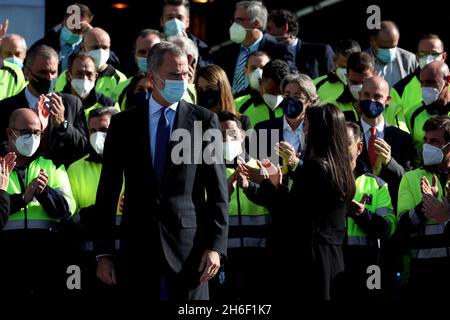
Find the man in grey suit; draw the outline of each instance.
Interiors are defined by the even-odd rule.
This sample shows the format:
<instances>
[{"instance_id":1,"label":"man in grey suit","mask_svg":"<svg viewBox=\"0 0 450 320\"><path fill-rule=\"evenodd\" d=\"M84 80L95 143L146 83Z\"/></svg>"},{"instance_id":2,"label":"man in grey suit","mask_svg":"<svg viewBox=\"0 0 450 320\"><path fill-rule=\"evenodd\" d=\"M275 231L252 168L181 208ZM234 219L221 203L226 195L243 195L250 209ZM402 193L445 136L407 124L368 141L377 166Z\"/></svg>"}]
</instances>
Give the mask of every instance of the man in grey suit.
<instances>
[{"instance_id":1,"label":"man in grey suit","mask_svg":"<svg viewBox=\"0 0 450 320\"><path fill-rule=\"evenodd\" d=\"M375 65L375 71L387 81L390 87L394 86L399 81L414 71L417 67L417 62L414 54L404 49L398 47L400 35L399 29L393 21L382 21L380 24L380 29L374 29L370 37L370 41L371 47L366 50L369 53L374 57Z\"/></svg>"}]
</instances>

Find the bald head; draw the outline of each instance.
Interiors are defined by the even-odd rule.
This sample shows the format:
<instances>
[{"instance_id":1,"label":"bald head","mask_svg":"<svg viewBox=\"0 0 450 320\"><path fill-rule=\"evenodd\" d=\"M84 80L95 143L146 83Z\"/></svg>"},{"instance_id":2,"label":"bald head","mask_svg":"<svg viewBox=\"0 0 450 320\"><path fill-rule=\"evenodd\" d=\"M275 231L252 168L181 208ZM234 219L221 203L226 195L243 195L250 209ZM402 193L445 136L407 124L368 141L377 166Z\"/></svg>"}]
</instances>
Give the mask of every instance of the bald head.
<instances>
[{"instance_id":1,"label":"bald head","mask_svg":"<svg viewBox=\"0 0 450 320\"><path fill-rule=\"evenodd\" d=\"M370 38L376 48L393 48L398 46L399 39L400 35L399 30L395 23L391 21L382 21L380 24L380 29Z\"/></svg>"},{"instance_id":2,"label":"bald head","mask_svg":"<svg viewBox=\"0 0 450 320\"><path fill-rule=\"evenodd\" d=\"M0 55L3 59L15 57L23 61L24 61L26 54L27 48L25 40L22 36L15 34L10 34L3 37L1 42L0 49Z\"/></svg>"},{"instance_id":3,"label":"bald head","mask_svg":"<svg viewBox=\"0 0 450 320\"><path fill-rule=\"evenodd\" d=\"M85 49L85 51L88 51L100 49L108 50L110 48L111 42L109 34L104 30L100 28L96 27L89 30L84 34L83 41L83 45Z\"/></svg>"},{"instance_id":4,"label":"bald head","mask_svg":"<svg viewBox=\"0 0 450 320\"><path fill-rule=\"evenodd\" d=\"M366 91L374 93L374 92L378 92L382 93L385 98L389 95L389 85L387 81L383 78L377 75L375 75L365 80L363 84L362 91Z\"/></svg>"},{"instance_id":5,"label":"bald head","mask_svg":"<svg viewBox=\"0 0 450 320\"><path fill-rule=\"evenodd\" d=\"M445 62L441 61L433 61L424 67L420 74L420 79L423 87L433 87L441 90L444 82L448 82L447 78L449 75L449 67Z\"/></svg>"},{"instance_id":6,"label":"bald head","mask_svg":"<svg viewBox=\"0 0 450 320\"><path fill-rule=\"evenodd\" d=\"M30 109L26 108L21 108L14 111L11 115L9 119L9 128L16 128L20 130L22 129L39 130L41 129L41 123L38 117L35 112Z\"/></svg>"},{"instance_id":7,"label":"bald head","mask_svg":"<svg viewBox=\"0 0 450 320\"><path fill-rule=\"evenodd\" d=\"M382 112L391 99L389 95L389 84L381 77L376 75L369 78L365 79L361 90L359 94L359 102L357 107L360 114L363 119L367 123L372 124L373 119L382 119ZM383 106L381 112L375 112L375 110L372 110L373 106L368 101L373 101L377 102ZM363 108L368 106L369 104L370 108Z\"/></svg>"}]
</instances>

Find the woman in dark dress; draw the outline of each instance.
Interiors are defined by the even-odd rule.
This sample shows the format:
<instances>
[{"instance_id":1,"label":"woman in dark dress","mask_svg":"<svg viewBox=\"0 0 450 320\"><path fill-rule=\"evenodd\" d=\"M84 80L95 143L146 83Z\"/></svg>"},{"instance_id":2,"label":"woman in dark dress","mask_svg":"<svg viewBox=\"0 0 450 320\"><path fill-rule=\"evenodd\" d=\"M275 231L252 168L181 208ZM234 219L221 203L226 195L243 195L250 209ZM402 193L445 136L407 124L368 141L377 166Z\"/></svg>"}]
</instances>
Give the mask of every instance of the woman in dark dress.
<instances>
[{"instance_id":1,"label":"woman in dark dress","mask_svg":"<svg viewBox=\"0 0 450 320\"><path fill-rule=\"evenodd\" d=\"M333 297L334 284L344 270L344 262L342 249L346 233L346 204L352 200L355 192L355 183L350 164L349 144L344 114L335 105L328 104L309 107L306 113L304 129L307 147L303 163L296 168L291 189L281 183L281 170L270 163L263 163L266 178L260 185L259 196L269 200L273 212L275 261L276 278L275 291L286 292L287 288L296 290L304 298L328 300ZM290 269L295 274L287 279L283 275ZM301 261L293 266L292 261Z\"/></svg>"}]
</instances>

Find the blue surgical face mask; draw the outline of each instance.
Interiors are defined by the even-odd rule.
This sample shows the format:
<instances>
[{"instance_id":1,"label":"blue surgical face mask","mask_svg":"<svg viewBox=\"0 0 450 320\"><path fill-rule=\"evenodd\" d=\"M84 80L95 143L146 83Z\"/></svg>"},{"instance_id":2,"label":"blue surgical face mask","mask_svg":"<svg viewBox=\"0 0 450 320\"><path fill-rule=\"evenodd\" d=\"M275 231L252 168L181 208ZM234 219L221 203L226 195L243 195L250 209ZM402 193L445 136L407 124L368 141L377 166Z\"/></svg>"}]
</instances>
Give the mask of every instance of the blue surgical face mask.
<instances>
[{"instance_id":1,"label":"blue surgical face mask","mask_svg":"<svg viewBox=\"0 0 450 320\"><path fill-rule=\"evenodd\" d=\"M377 48L377 50L376 57L382 62L386 64L392 62L396 59L396 55L397 49L396 47L392 48Z\"/></svg>"},{"instance_id":2,"label":"blue surgical face mask","mask_svg":"<svg viewBox=\"0 0 450 320\"><path fill-rule=\"evenodd\" d=\"M67 43L72 45L80 43L82 40L82 36L78 34L76 34L72 32L65 26L61 28L61 34L60 36L63 41Z\"/></svg>"},{"instance_id":3,"label":"blue surgical face mask","mask_svg":"<svg viewBox=\"0 0 450 320\"><path fill-rule=\"evenodd\" d=\"M377 101L369 100L360 100L359 102L359 106L361 110L361 111L366 117L371 119L376 118L380 115L381 115L384 110L384 105L381 103Z\"/></svg>"},{"instance_id":4,"label":"blue surgical face mask","mask_svg":"<svg viewBox=\"0 0 450 320\"><path fill-rule=\"evenodd\" d=\"M182 36L186 29L185 23L180 20L175 18L168 21L164 24L164 33L167 37L174 36Z\"/></svg>"},{"instance_id":5,"label":"blue surgical face mask","mask_svg":"<svg viewBox=\"0 0 450 320\"><path fill-rule=\"evenodd\" d=\"M136 62L138 67L141 72L146 73L147 73L148 69L147 58L141 57L137 57Z\"/></svg>"},{"instance_id":6,"label":"blue surgical face mask","mask_svg":"<svg viewBox=\"0 0 450 320\"><path fill-rule=\"evenodd\" d=\"M179 102L183 96L187 88L187 81L183 80L170 80L166 79L166 80L161 79L155 72L155 76L159 79L164 82L164 86L161 90L156 84L156 88L162 97L163 98L168 102L172 104Z\"/></svg>"},{"instance_id":7,"label":"blue surgical face mask","mask_svg":"<svg viewBox=\"0 0 450 320\"><path fill-rule=\"evenodd\" d=\"M13 57L9 57L4 59L4 61L6 61L10 63L14 64L20 67L21 68L23 68L24 64L23 66L23 60L20 59L14 56Z\"/></svg>"}]
</instances>

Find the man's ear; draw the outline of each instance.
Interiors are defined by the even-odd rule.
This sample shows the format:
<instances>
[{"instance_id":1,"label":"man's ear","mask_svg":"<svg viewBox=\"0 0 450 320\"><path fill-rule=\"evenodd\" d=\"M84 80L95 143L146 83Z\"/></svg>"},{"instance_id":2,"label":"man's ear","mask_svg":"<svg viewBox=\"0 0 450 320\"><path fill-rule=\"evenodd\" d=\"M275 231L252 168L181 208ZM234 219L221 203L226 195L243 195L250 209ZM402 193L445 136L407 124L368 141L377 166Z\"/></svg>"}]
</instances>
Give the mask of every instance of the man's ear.
<instances>
[{"instance_id":1,"label":"man's ear","mask_svg":"<svg viewBox=\"0 0 450 320\"><path fill-rule=\"evenodd\" d=\"M388 105L391 100L391 96L389 94L386 98L385 106L386 105Z\"/></svg>"},{"instance_id":2,"label":"man's ear","mask_svg":"<svg viewBox=\"0 0 450 320\"><path fill-rule=\"evenodd\" d=\"M288 32L288 30L289 28L287 23L285 23L284 26L283 24L281 28L283 32L285 34L289 33Z\"/></svg>"},{"instance_id":3,"label":"man's ear","mask_svg":"<svg viewBox=\"0 0 450 320\"><path fill-rule=\"evenodd\" d=\"M160 20L160 24L161 28L164 28L164 20L161 16Z\"/></svg>"},{"instance_id":4,"label":"man's ear","mask_svg":"<svg viewBox=\"0 0 450 320\"><path fill-rule=\"evenodd\" d=\"M25 78L29 81L31 79L32 75L30 70L26 65L23 69L23 71Z\"/></svg>"},{"instance_id":5,"label":"man's ear","mask_svg":"<svg viewBox=\"0 0 450 320\"><path fill-rule=\"evenodd\" d=\"M186 26L185 24L186 29L188 29L190 25L190 18L188 17L186 17Z\"/></svg>"},{"instance_id":6,"label":"man's ear","mask_svg":"<svg viewBox=\"0 0 450 320\"><path fill-rule=\"evenodd\" d=\"M67 71L66 74L66 78L68 83L70 83L72 79L72 77L71 72Z\"/></svg>"}]
</instances>

